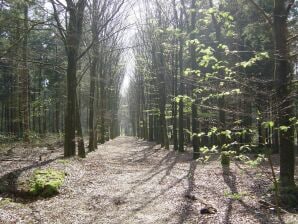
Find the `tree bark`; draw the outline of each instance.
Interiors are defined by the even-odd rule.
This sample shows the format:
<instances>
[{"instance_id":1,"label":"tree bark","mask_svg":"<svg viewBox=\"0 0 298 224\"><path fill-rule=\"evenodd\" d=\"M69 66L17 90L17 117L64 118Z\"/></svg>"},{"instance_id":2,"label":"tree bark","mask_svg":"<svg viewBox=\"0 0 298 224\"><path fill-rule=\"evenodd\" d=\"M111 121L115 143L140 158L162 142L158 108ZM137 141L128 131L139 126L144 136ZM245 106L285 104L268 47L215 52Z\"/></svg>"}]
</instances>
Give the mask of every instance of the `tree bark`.
<instances>
[{"instance_id":1,"label":"tree bark","mask_svg":"<svg viewBox=\"0 0 298 224\"><path fill-rule=\"evenodd\" d=\"M76 114L76 94L77 80L76 76L77 72L77 64L79 47L81 39L83 21L84 13L84 9L86 4L86 0L79 0L76 4L72 1L68 0L67 4L69 11L69 21L67 29L66 40L65 44L67 55L68 62L67 69L67 100L65 118L65 132L64 155L66 157L75 156L75 146Z\"/></svg>"},{"instance_id":2,"label":"tree bark","mask_svg":"<svg viewBox=\"0 0 298 224\"><path fill-rule=\"evenodd\" d=\"M29 142L29 72L27 63L27 59L28 51L27 53L28 35L28 7L27 3L24 3L24 35L22 45L22 59L20 71L21 91L21 97L20 95L21 101L21 120L22 124L23 138L25 142Z\"/></svg>"},{"instance_id":3,"label":"tree bark","mask_svg":"<svg viewBox=\"0 0 298 224\"><path fill-rule=\"evenodd\" d=\"M282 188L293 187L295 186L294 174L295 168L295 160L294 137L294 128L291 124L290 119L295 116L294 109L294 102L292 94L292 88L293 75L291 71L291 65L289 59L289 52L287 44L288 34L287 20L288 16L288 10L284 0L275 0L273 16L273 34L275 42L275 73L278 102L278 122L280 126L284 126L288 128L287 131L280 130L280 184Z\"/></svg>"}]
</instances>

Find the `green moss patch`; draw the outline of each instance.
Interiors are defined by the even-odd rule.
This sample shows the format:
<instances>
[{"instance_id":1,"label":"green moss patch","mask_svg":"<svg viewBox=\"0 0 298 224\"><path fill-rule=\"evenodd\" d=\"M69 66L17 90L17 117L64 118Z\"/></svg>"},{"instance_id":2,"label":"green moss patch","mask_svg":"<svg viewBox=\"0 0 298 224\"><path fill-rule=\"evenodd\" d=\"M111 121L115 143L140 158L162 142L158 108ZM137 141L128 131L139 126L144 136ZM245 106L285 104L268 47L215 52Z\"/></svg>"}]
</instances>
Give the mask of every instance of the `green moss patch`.
<instances>
[{"instance_id":1,"label":"green moss patch","mask_svg":"<svg viewBox=\"0 0 298 224\"><path fill-rule=\"evenodd\" d=\"M0 198L0 208L5 206L6 205L10 204L11 202L12 204L12 199L8 198Z\"/></svg>"},{"instance_id":2,"label":"green moss patch","mask_svg":"<svg viewBox=\"0 0 298 224\"><path fill-rule=\"evenodd\" d=\"M29 184L30 188L29 193L35 196L50 197L58 194L59 193L59 189L62 185L64 181L65 177L65 173L61 171L53 169L37 169L39 170L35 170Z\"/></svg>"},{"instance_id":3,"label":"green moss patch","mask_svg":"<svg viewBox=\"0 0 298 224\"><path fill-rule=\"evenodd\" d=\"M61 159L59 160L57 160L57 162L62 164L65 165L69 164L71 162L69 160Z\"/></svg>"}]
</instances>

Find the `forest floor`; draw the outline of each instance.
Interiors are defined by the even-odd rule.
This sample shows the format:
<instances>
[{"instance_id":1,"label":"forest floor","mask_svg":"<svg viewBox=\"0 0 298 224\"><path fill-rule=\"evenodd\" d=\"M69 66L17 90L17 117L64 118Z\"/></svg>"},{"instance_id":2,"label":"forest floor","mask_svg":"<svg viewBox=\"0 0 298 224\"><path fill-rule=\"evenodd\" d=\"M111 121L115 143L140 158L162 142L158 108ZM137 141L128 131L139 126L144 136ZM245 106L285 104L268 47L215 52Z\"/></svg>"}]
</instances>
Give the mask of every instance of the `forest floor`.
<instances>
[{"instance_id":1,"label":"forest floor","mask_svg":"<svg viewBox=\"0 0 298 224\"><path fill-rule=\"evenodd\" d=\"M200 223L204 224L255 223L298 223L298 217L296 213L282 213L282 219L279 219L272 209L262 207L259 200L268 193L267 189L271 184L269 179L270 173L268 167L264 166L260 169L252 168L238 162L232 162L229 170L224 170L216 158L205 164L191 160L191 152L180 153L162 149L157 145L130 137L120 137L116 139L98 147L97 151L88 154L86 159L75 158L65 161L62 156L62 148L58 146L39 147L20 150L16 148L0 153L0 182L9 176L15 179L24 178L37 168L51 167L65 171L67 176L59 195L46 199L39 198L31 200L4 193L0 195L0 223L61 223L138 224L178 224L187 223L191 224ZM214 214L200 214L200 210L207 205L211 206L218 211Z\"/></svg>"}]
</instances>

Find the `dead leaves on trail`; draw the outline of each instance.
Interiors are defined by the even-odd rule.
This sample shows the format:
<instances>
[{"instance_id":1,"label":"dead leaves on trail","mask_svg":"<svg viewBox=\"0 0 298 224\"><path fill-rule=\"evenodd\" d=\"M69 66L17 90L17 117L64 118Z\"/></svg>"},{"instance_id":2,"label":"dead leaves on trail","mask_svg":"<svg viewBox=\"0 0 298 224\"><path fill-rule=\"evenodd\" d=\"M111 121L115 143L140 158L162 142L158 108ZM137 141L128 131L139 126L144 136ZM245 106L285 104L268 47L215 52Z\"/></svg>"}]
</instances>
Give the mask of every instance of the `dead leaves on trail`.
<instances>
[{"instance_id":1,"label":"dead leaves on trail","mask_svg":"<svg viewBox=\"0 0 298 224\"><path fill-rule=\"evenodd\" d=\"M64 171L68 174L62 187L59 195L49 199L43 199L24 204L11 200L1 203L7 195L0 195L0 223L62 223L137 224L180 224L185 223L189 224L196 223L209 224L240 223L280 223L276 215L266 209L261 209L258 200L264 192L263 186L268 186L269 182L260 176L255 175L257 171L232 164L228 172L223 171L219 162L215 160L207 164L200 164L191 160L192 156L189 151L182 154L162 149L156 145L129 137L121 137L100 146L97 151L88 154L86 159L75 159L65 160L60 157L63 151L56 150L49 154L52 160L47 163L47 156L43 164L37 163L41 167L53 167ZM30 162L2 161L0 175L2 176L15 170L19 170L22 175L35 169Z\"/></svg>"}]
</instances>

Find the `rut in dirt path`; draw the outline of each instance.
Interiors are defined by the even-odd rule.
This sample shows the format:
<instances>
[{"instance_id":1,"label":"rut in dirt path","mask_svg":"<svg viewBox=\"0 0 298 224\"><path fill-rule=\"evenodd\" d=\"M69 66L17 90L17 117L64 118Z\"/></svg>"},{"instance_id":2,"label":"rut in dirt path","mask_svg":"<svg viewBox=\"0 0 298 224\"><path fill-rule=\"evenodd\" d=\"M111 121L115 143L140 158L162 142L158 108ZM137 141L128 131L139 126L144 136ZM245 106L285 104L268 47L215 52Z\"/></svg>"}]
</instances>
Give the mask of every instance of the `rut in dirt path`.
<instances>
[{"instance_id":1,"label":"rut in dirt path","mask_svg":"<svg viewBox=\"0 0 298 224\"><path fill-rule=\"evenodd\" d=\"M246 176L236 166L232 166L228 174L223 172L218 160L206 165L193 161L190 151L180 154L162 149L150 143L130 137L120 137L99 147L97 151L89 154L86 159L82 160L75 159L63 164L55 162L46 165L65 170L68 175L60 194L56 197L45 200L39 200L26 205L21 209L6 209L6 218L15 217L28 223L58 223L141 224L165 224L170 223L174 224L187 223L208 223L212 224L219 223L278 223L272 215L261 211L257 207L257 199L252 193L253 182ZM200 215L200 209L208 203L219 210L215 215ZM226 192L233 193L246 192L249 197L244 197L240 200L231 200L226 196ZM0 208L0 224L2 217Z\"/></svg>"}]
</instances>

